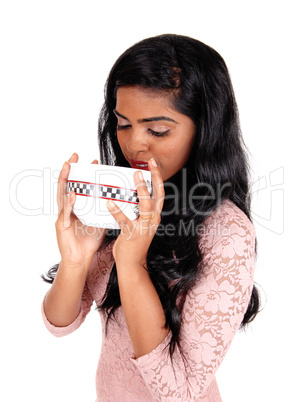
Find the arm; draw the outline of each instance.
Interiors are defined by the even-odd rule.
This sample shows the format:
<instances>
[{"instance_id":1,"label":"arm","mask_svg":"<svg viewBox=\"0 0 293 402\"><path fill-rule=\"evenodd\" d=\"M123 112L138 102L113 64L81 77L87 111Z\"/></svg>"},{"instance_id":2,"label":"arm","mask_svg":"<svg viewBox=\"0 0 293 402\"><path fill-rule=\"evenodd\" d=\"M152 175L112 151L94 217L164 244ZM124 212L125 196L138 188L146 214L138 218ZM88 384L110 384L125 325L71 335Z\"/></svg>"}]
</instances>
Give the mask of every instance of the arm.
<instances>
[{"instance_id":1,"label":"arm","mask_svg":"<svg viewBox=\"0 0 293 402\"><path fill-rule=\"evenodd\" d=\"M165 338L170 329L165 329L165 315L159 297L147 271L144 267L138 265L116 263L119 284L119 288L121 303L127 324L134 351L134 354L137 358L146 354L157 347Z\"/></svg>"},{"instance_id":2,"label":"arm","mask_svg":"<svg viewBox=\"0 0 293 402\"><path fill-rule=\"evenodd\" d=\"M51 324L57 327L64 327L69 325L76 319L80 312L82 295L89 266L89 262L82 267L78 266L76 267L65 264L61 262L58 269L56 276L52 285L45 298L43 307L45 316Z\"/></svg>"},{"instance_id":3,"label":"arm","mask_svg":"<svg viewBox=\"0 0 293 402\"><path fill-rule=\"evenodd\" d=\"M63 321L67 311L63 313L58 310L61 308L66 310L68 306L63 306L62 303L67 304L66 294L72 286L72 279L71 270L69 273L70 277L65 279L64 295L61 291L57 296L57 301L59 297L63 297L66 299L60 301L60 306L56 305L56 309L52 310L54 315L60 315L61 323L55 322L54 318L51 318L45 306L51 291L55 283L46 295L42 304L42 314L45 325L50 333L58 337L64 336L69 334L76 330L84 321L91 308L93 301L104 293L104 288L105 284L104 275L108 273L110 267L113 262L112 249L112 244L110 244L97 251L93 258L87 274L86 279L80 298L78 298L79 304L78 312L75 313L76 318L72 317L68 319L68 324ZM68 298L76 297L77 293L73 291L72 294L69 292ZM78 279L76 283L79 290L83 287ZM70 310L74 302L70 301L68 305ZM55 298L53 294L53 303L56 303Z\"/></svg>"},{"instance_id":4,"label":"arm","mask_svg":"<svg viewBox=\"0 0 293 402\"><path fill-rule=\"evenodd\" d=\"M46 295L42 304L41 308L41 312L44 324L49 332L56 337L60 337L68 335L78 329L85 319L91 308L93 302L93 298L86 282L81 296L80 305L80 310L78 314L75 319L69 319L70 323L63 326L55 325L51 322L49 320L45 312L45 305L48 293Z\"/></svg>"},{"instance_id":5,"label":"arm","mask_svg":"<svg viewBox=\"0 0 293 402\"><path fill-rule=\"evenodd\" d=\"M70 164L66 161L59 175L58 184L57 200L58 206L58 218L55 225L58 244L61 256L61 262L51 289L46 296L42 307L44 319L55 327L65 327L69 325L79 316L82 305L82 297L89 268L96 252L100 248L106 233L106 229L94 228L89 235L83 225L72 212L75 199L75 193L66 194L66 186L70 168ZM68 162L77 162L78 158L78 154L73 154Z\"/></svg>"},{"instance_id":6,"label":"arm","mask_svg":"<svg viewBox=\"0 0 293 402\"><path fill-rule=\"evenodd\" d=\"M156 290L147 271L146 262L146 258L148 250L160 222L160 214L162 209L164 198L164 185L158 167L152 164L152 160L149 160L149 166L152 176L153 193L151 198L142 176L137 171L134 176L134 179L139 199L139 207L140 217L134 221L130 221L116 205L111 206L111 202L108 202L108 207L113 216L116 220L121 228L121 232L116 241L113 248L113 255L116 263L121 303L126 320L130 337L132 342L134 353L137 358L149 352L159 345L165 338L169 330L165 328L165 314ZM152 219L142 219L150 217L151 215Z\"/></svg>"},{"instance_id":7,"label":"arm","mask_svg":"<svg viewBox=\"0 0 293 402\"><path fill-rule=\"evenodd\" d=\"M253 277L255 238L254 227L241 211L234 208L231 203L224 211L208 218L208 224L201 245L204 256L202 268L203 272L200 282L189 290L183 307L180 340L183 356L176 347L172 362L168 353L169 334L158 347L149 353L133 361L139 370L150 390L154 399L158 401L173 400L184 400L188 401L208 395L209 389L215 378L215 374L223 359L241 323L249 302L253 284Z\"/></svg>"}]
</instances>

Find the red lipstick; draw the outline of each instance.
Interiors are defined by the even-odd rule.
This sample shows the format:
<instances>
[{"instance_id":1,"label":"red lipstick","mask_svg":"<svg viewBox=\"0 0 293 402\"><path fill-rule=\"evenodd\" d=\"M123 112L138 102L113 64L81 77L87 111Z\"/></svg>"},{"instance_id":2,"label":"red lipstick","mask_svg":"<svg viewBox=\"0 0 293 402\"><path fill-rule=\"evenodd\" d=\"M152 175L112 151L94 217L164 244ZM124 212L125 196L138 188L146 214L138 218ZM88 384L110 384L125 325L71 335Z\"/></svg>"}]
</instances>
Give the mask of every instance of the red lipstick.
<instances>
[{"instance_id":1,"label":"red lipstick","mask_svg":"<svg viewBox=\"0 0 293 402\"><path fill-rule=\"evenodd\" d=\"M130 163L132 168L142 170L149 170L148 167L148 162L139 160L134 160L130 159Z\"/></svg>"}]
</instances>

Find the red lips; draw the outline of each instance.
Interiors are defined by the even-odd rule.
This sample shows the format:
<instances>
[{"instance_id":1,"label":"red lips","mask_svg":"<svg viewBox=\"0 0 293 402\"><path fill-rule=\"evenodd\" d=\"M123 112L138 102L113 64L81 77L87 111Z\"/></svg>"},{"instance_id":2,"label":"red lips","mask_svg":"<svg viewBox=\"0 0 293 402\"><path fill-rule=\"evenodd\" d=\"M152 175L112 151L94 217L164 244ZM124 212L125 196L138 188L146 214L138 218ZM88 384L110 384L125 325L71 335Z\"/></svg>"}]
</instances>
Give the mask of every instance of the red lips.
<instances>
[{"instance_id":1,"label":"red lips","mask_svg":"<svg viewBox=\"0 0 293 402\"><path fill-rule=\"evenodd\" d=\"M131 160L130 158L130 163L132 168L142 170L149 170L148 167L148 162L144 161L136 160Z\"/></svg>"}]
</instances>

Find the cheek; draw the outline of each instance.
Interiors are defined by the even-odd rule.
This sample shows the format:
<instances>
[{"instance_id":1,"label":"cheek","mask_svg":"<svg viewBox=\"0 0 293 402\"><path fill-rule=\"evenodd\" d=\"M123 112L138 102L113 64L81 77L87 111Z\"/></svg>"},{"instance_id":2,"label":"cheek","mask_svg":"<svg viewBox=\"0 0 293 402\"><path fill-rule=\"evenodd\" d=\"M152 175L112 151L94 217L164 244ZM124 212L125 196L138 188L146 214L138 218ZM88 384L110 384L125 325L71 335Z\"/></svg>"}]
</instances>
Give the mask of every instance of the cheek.
<instances>
[{"instance_id":1,"label":"cheek","mask_svg":"<svg viewBox=\"0 0 293 402\"><path fill-rule=\"evenodd\" d=\"M171 176L178 172L186 163L189 157L192 145L188 140L184 143L173 143L165 147L163 152L165 157L161 158L163 170Z\"/></svg>"},{"instance_id":2,"label":"cheek","mask_svg":"<svg viewBox=\"0 0 293 402\"><path fill-rule=\"evenodd\" d=\"M186 143L181 144L183 143L176 142L165 146L162 152L167 160L171 160L177 164L178 165L182 163L188 158L191 147L189 145L191 144L186 145Z\"/></svg>"},{"instance_id":3,"label":"cheek","mask_svg":"<svg viewBox=\"0 0 293 402\"><path fill-rule=\"evenodd\" d=\"M123 137L122 135L118 134L117 133L117 137L118 143L119 145L122 150L125 148L126 141L125 140L125 136Z\"/></svg>"},{"instance_id":4,"label":"cheek","mask_svg":"<svg viewBox=\"0 0 293 402\"><path fill-rule=\"evenodd\" d=\"M169 146L165 146L161 153L157 153L157 157L159 158L160 164L160 168L162 169L162 173L164 176L164 180L166 180L170 177L172 176L183 167L184 163L183 158L183 156L178 148L178 146L174 146L174 144L173 144Z\"/></svg>"},{"instance_id":5,"label":"cheek","mask_svg":"<svg viewBox=\"0 0 293 402\"><path fill-rule=\"evenodd\" d=\"M192 147L194 142L195 134L194 130L189 130L191 131L187 135L180 137L183 139L177 144L176 148L178 155L178 159L184 164L186 163L190 155Z\"/></svg>"}]
</instances>

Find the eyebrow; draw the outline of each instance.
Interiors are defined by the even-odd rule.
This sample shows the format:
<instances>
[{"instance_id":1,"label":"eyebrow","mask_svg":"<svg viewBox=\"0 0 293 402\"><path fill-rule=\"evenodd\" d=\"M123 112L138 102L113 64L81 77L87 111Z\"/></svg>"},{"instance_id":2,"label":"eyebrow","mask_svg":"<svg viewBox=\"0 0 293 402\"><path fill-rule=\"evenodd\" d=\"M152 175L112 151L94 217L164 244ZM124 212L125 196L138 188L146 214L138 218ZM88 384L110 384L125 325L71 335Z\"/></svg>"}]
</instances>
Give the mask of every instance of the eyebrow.
<instances>
[{"instance_id":1,"label":"eyebrow","mask_svg":"<svg viewBox=\"0 0 293 402\"><path fill-rule=\"evenodd\" d=\"M138 123L142 123L156 121L167 121L172 122L178 124L176 121L170 118L163 116L156 116L158 117L153 117L142 119L137 120ZM128 120L128 118L119 113L115 108L113 111L115 115L120 117L126 120Z\"/></svg>"}]
</instances>

